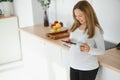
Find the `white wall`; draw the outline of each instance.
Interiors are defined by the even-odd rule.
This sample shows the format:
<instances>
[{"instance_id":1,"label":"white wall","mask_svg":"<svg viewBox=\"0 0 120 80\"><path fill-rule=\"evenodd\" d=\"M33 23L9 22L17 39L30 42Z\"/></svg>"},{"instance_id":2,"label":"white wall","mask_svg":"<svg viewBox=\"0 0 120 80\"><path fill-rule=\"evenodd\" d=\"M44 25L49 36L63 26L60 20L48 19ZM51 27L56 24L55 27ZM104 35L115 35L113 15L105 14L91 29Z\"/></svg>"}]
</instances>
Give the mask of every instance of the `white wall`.
<instances>
[{"instance_id":1,"label":"white wall","mask_svg":"<svg viewBox=\"0 0 120 80\"><path fill-rule=\"evenodd\" d=\"M20 27L24 27L38 24L43 24L43 12L42 8L40 4L37 0L14 0L14 14L18 16L19 18L19 23Z\"/></svg>"},{"instance_id":2,"label":"white wall","mask_svg":"<svg viewBox=\"0 0 120 80\"><path fill-rule=\"evenodd\" d=\"M32 3L33 7L32 5L33 11L33 16L34 18L33 17L34 24L43 24L43 11L41 5L38 1L39 0L32 0Z\"/></svg>"},{"instance_id":3,"label":"white wall","mask_svg":"<svg viewBox=\"0 0 120 80\"><path fill-rule=\"evenodd\" d=\"M93 6L95 9L100 22L104 31L104 38L109 41L117 43L120 42L120 38L119 34L120 28L120 18L119 13L120 15L120 8L119 10L120 6L120 0L93 0L92 2Z\"/></svg>"},{"instance_id":4,"label":"white wall","mask_svg":"<svg viewBox=\"0 0 120 80\"><path fill-rule=\"evenodd\" d=\"M32 0L14 0L14 14L18 16L19 20L19 23L20 27L24 27L33 25L34 24L33 19L33 15L32 4Z\"/></svg>"}]
</instances>

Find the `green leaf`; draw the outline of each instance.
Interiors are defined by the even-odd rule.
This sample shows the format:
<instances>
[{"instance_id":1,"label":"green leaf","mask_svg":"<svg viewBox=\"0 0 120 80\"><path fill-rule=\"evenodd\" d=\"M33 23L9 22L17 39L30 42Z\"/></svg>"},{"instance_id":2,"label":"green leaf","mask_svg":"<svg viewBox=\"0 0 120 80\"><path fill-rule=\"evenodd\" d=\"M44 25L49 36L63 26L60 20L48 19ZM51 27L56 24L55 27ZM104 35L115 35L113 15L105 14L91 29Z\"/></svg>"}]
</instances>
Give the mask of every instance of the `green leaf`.
<instances>
[{"instance_id":1,"label":"green leaf","mask_svg":"<svg viewBox=\"0 0 120 80\"><path fill-rule=\"evenodd\" d=\"M44 0L38 0L39 3L40 1L40 3L43 8L44 9L50 8L49 7L49 6L51 2L51 0L47 0L47 2Z\"/></svg>"}]
</instances>

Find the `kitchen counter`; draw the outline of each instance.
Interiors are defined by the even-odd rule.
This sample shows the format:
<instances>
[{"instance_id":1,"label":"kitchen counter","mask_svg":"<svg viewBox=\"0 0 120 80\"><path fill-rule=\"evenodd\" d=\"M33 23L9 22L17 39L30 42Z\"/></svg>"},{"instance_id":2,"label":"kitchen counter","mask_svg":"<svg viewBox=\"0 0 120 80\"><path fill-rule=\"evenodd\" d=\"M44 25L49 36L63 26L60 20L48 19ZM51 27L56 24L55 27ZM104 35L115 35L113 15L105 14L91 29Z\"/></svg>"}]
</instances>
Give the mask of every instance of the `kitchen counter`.
<instances>
[{"instance_id":1,"label":"kitchen counter","mask_svg":"<svg viewBox=\"0 0 120 80\"><path fill-rule=\"evenodd\" d=\"M31 35L31 37L34 36L32 37L36 37L48 42L55 45L56 46L57 46L63 49L68 50L69 48L65 46L62 44L61 45L61 40L59 39L60 40L55 40L51 39L46 36L46 33L50 32L50 27L45 27L38 25L34 25L36 26L31 26L23 28L20 28L20 31L25 32ZM98 56L99 61L101 66L103 66L118 72L120 73L120 60L119 62L120 58L120 50L118 50L114 48L112 49L110 49L105 51L105 55L102 55Z\"/></svg>"},{"instance_id":2,"label":"kitchen counter","mask_svg":"<svg viewBox=\"0 0 120 80\"><path fill-rule=\"evenodd\" d=\"M13 15L9 16L0 15L0 19L10 18L13 17L17 17Z\"/></svg>"}]
</instances>

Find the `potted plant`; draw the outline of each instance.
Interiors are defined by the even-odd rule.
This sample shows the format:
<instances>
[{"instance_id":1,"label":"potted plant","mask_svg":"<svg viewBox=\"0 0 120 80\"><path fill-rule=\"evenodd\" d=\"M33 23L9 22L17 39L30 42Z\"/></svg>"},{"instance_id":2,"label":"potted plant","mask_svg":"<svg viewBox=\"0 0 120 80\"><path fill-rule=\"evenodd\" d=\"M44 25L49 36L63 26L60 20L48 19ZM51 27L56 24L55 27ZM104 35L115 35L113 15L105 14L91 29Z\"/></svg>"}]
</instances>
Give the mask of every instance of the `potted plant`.
<instances>
[{"instance_id":1,"label":"potted plant","mask_svg":"<svg viewBox=\"0 0 120 80\"><path fill-rule=\"evenodd\" d=\"M1 4L2 4L3 12L4 16L10 16L12 12L13 8L12 9L12 4L13 0L0 0Z\"/></svg>"},{"instance_id":2,"label":"potted plant","mask_svg":"<svg viewBox=\"0 0 120 80\"><path fill-rule=\"evenodd\" d=\"M38 3L39 1L41 5L44 10L48 9L51 2L51 0L38 0Z\"/></svg>"},{"instance_id":3,"label":"potted plant","mask_svg":"<svg viewBox=\"0 0 120 80\"><path fill-rule=\"evenodd\" d=\"M49 8L51 1L52 0L38 0L38 3L39 1L44 11L44 26L49 26L49 22L47 14L47 9Z\"/></svg>"}]
</instances>

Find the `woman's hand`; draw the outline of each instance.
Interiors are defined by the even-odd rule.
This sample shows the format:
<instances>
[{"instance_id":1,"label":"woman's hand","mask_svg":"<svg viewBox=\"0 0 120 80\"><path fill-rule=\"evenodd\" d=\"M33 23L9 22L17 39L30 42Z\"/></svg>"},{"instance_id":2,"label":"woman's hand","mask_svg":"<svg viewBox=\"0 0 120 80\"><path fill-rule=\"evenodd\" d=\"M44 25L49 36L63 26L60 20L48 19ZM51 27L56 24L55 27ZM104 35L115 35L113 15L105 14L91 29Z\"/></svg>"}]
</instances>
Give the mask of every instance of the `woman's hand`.
<instances>
[{"instance_id":1,"label":"woman's hand","mask_svg":"<svg viewBox=\"0 0 120 80\"><path fill-rule=\"evenodd\" d=\"M83 52L89 52L90 50L90 48L88 44L87 43L83 43L80 47L80 50Z\"/></svg>"},{"instance_id":2,"label":"woman's hand","mask_svg":"<svg viewBox=\"0 0 120 80\"><path fill-rule=\"evenodd\" d=\"M71 40L69 38L65 41L71 42Z\"/></svg>"}]
</instances>

